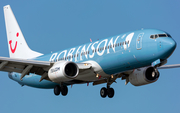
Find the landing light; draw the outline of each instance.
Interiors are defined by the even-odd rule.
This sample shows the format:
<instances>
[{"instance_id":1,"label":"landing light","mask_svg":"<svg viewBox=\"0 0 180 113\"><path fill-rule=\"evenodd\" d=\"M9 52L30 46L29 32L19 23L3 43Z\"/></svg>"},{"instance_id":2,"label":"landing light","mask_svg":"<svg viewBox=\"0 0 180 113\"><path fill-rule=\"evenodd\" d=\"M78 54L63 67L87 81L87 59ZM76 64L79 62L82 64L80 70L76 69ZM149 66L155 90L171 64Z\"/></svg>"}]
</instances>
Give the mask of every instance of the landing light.
<instances>
[{"instance_id":1,"label":"landing light","mask_svg":"<svg viewBox=\"0 0 180 113\"><path fill-rule=\"evenodd\" d=\"M99 75L99 74L97 74L96 76L98 79Z\"/></svg>"},{"instance_id":2,"label":"landing light","mask_svg":"<svg viewBox=\"0 0 180 113\"><path fill-rule=\"evenodd\" d=\"M89 64L86 63L83 65L87 66Z\"/></svg>"}]
</instances>

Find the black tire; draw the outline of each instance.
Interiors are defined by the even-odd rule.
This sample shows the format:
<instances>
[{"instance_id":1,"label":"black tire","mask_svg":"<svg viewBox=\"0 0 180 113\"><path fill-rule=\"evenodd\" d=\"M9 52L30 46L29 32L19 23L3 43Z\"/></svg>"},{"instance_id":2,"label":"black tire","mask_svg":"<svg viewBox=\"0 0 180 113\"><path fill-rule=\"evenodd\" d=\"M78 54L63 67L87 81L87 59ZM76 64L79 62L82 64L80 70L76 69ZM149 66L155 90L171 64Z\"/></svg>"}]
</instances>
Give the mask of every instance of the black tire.
<instances>
[{"instance_id":1,"label":"black tire","mask_svg":"<svg viewBox=\"0 0 180 113\"><path fill-rule=\"evenodd\" d=\"M60 94L61 90L60 86L58 85L57 84L54 88L54 94L57 96Z\"/></svg>"},{"instance_id":2,"label":"black tire","mask_svg":"<svg viewBox=\"0 0 180 113\"><path fill-rule=\"evenodd\" d=\"M108 91L108 97L111 98L114 96L114 89L113 88L109 88Z\"/></svg>"},{"instance_id":3,"label":"black tire","mask_svg":"<svg viewBox=\"0 0 180 113\"><path fill-rule=\"evenodd\" d=\"M104 98L107 96L107 90L104 86L102 89L101 87L100 94L103 99Z\"/></svg>"},{"instance_id":4,"label":"black tire","mask_svg":"<svg viewBox=\"0 0 180 113\"><path fill-rule=\"evenodd\" d=\"M65 96L68 94L68 90L67 86L62 86L61 89L61 93L64 97Z\"/></svg>"}]
</instances>

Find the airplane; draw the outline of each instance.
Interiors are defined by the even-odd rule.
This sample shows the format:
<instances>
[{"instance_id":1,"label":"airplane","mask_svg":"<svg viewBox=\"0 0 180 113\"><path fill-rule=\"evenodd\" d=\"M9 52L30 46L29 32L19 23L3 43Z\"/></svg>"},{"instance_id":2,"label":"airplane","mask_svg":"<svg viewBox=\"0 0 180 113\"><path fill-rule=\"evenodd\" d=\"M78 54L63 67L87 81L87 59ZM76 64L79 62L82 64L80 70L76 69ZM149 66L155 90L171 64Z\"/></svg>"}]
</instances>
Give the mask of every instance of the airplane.
<instances>
[{"instance_id":1,"label":"airplane","mask_svg":"<svg viewBox=\"0 0 180 113\"><path fill-rule=\"evenodd\" d=\"M68 93L68 86L71 86L75 84L88 84L92 82L93 86L101 84L107 84L100 91L100 96L103 98L107 97L112 98L115 92L111 85L113 83L120 78L125 81L126 86L129 82L135 86L139 86L148 84L156 82L158 79L160 74L158 69L162 69L175 68L180 67L180 64L168 65L163 65L167 63L167 59L171 56L174 51L176 47L176 43L171 36L171 35L164 31L155 29L143 29L124 33L110 37L99 40L74 47L44 55L44 54L31 50L27 44L25 39L14 15L9 4L3 7L5 20L6 29L9 53L10 57L0 57L0 70L3 71L8 72L8 77L13 80L17 82L22 86L24 85L36 88L50 89L54 89L54 94L58 96L61 92L61 95L66 96Z\"/></svg>"}]
</instances>

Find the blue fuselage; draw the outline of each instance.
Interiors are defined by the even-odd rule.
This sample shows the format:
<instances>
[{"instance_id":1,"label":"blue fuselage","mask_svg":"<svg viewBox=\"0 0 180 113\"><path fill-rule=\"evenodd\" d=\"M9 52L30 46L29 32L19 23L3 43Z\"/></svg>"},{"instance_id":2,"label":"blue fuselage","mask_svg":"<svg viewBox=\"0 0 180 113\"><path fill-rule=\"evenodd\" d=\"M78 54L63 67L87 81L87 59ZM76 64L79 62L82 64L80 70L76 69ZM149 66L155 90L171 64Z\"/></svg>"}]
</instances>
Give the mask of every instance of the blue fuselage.
<instances>
[{"instance_id":1,"label":"blue fuselage","mask_svg":"<svg viewBox=\"0 0 180 113\"><path fill-rule=\"evenodd\" d=\"M138 68L152 65L153 62L157 60L163 61L167 59L172 53L175 49L176 45L176 42L172 39L170 35L163 31L152 29L147 29L145 30L141 30L130 32L129 32L111 37L100 40L71 48L53 53L46 55L44 55L33 60L49 61L54 62L56 62L61 60L72 61L76 63L77 63L89 61L94 61L98 63L106 74L112 74L119 73ZM39 82L41 76L40 76L33 74L28 75L24 77L22 82L20 79L21 74L17 73L9 73L9 77L22 85L27 85L32 87L41 88L53 88L58 84L45 80Z\"/></svg>"}]
</instances>

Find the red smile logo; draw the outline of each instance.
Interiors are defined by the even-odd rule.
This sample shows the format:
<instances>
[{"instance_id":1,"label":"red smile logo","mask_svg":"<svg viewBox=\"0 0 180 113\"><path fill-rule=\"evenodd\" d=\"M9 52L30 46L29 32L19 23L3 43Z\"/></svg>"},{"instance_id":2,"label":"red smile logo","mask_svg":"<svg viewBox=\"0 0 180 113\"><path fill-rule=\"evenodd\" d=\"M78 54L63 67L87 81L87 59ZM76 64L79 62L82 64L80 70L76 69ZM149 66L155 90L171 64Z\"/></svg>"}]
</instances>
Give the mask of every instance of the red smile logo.
<instances>
[{"instance_id":1,"label":"red smile logo","mask_svg":"<svg viewBox=\"0 0 180 113\"><path fill-rule=\"evenodd\" d=\"M13 54L16 50L17 45L17 41L16 41L14 49L13 50L11 43L12 45L12 40L9 41L11 51ZM17 38L19 35L19 33L17 33L16 36Z\"/></svg>"}]
</instances>

